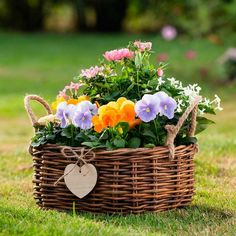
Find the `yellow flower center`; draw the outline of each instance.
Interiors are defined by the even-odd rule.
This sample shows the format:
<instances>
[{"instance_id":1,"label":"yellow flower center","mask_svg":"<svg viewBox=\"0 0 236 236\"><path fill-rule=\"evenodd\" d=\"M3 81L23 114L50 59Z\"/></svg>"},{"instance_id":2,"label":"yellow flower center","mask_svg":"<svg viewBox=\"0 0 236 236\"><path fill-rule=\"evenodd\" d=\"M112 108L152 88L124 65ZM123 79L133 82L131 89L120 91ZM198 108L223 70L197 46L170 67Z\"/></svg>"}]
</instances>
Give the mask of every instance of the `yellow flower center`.
<instances>
[{"instance_id":1,"label":"yellow flower center","mask_svg":"<svg viewBox=\"0 0 236 236\"><path fill-rule=\"evenodd\" d=\"M85 117L83 117L82 120L83 122L85 119Z\"/></svg>"},{"instance_id":2,"label":"yellow flower center","mask_svg":"<svg viewBox=\"0 0 236 236\"><path fill-rule=\"evenodd\" d=\"M149 113L150 112L150 108L146 108L146 112Z\"/></svg>"},{"instance_id":3,"label":"yellow flower center","mask_svg":"<svg viewBox=\"0 0 236 236\"><path fill-rule=\"evenodd\" d=\"M167 110L167 105L165 105L164 108L164 110Z\"/></svg>"}]
</instances>

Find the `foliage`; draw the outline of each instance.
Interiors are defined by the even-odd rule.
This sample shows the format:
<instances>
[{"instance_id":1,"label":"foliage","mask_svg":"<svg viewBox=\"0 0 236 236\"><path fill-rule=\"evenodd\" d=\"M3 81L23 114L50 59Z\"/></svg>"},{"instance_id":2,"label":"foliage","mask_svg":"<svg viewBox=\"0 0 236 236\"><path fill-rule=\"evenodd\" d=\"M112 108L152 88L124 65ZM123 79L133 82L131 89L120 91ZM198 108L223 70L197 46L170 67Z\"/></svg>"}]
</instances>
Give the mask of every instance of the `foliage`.
<instances>
[{"instance_id":1,"label":"foliage","mask_svg":"<svg viewBox=\"0 0 236 236\"><path fill-rule=\"evenodd\" d=\"M76 78L79 83L72 83L64 88L59 94L53 105L56 111L55 120L51 120L43 118L40 119L42 126L36 127L37 131L32 143L33 146L43 145L47 142L73 146L78 146L83 145L97 148L101 147L109 149L131 147L135 148L140 147L152 147L165 145L167 134L165 129L165 125L176 125L181 116L194 99L200 92L201 88L196 84L184 87L181 82L173 78L169 78L163 75L166 64L160 63L157 70L151 63L149 59L151 54L151 43L142 43L136 40L134 43L130 43L126 49L115 50L106 52L103 57L109 62L107 63L102 59L100 67L97 66L82 70L80 75ZM199 105L199 113L197 121L197 133L203 131L212 121L201 116L203 114L215 114L215 109L221 109L220 104L220 100L217 95L215 100L211 101L207 98L203 98ZM138 110L138 104L147 103L143 101L146 95L154 99L154 106L158 106L158 110L154 117L147 120L143 116ZM188 138L188 129L189 131L192 119L188 118L180 130L176 138L176 145L193 143L197 142L196 138ZM147 107L145 111L149 117L151 108ZM159 92L163 94L165 98L158 97ZM167 99L166 101L160 99Z\"/></svg>"},{"instance_id":2,"label":"foliage","mask_svg":"<svg viewBox=\"0 0 236 236\"><path fill-rule=\"evenodd\" d=\"M171 1L149 0L145 1L141 0L131 0L131 4L129 6L127 18L127 28L133 32L155 32L164 26L168 24L175 26L181 34L182 33L197 37L218 33L233 32L236 26L234 19L236 6L236 1L212 0L208 1L200 0L178 1Z\"/></svg>"},{"instance_id":3,"label":"foliage","mask_svg":"<svg viewBox=\"0 0 236 236\"><path fill-rule=\"evenodd\" d=\"M158 32L164 26L168 24L175 26L179 32L193 36L204 36L217 33L222 33L234 32L236 25L234 20L236 5L236 0L225 1L223 0L212 0L208 1L200 0L178 1L142 0L125 0L121 1L117 0L100 0L99 2L94 0L46 0L17 0L2 0L0 4L0 21L1 27L16 30L29 31L44 30L48 28L47 24L52 18L54 27L49 27L56 31L69 30L109 32L117 32L122 30L122 28L131 32ZM59 9L63 14L59 20L55 9Z\"/></svg>"}]
</instances>

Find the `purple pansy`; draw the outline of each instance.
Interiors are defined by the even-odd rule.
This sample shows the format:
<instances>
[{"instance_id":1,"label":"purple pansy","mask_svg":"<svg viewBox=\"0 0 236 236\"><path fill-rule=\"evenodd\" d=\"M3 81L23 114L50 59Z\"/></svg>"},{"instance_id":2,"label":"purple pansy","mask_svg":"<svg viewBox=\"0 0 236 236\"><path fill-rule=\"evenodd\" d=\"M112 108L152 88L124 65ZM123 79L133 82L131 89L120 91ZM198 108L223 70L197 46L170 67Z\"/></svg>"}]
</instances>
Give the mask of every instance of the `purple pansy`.
<instances>
[{"instance_id":1,"label":"purple pansy","mask_svg":"<svg viewBox=\"0 0 236 236\"><path fill-rule=\"evenodd\" d=\"M73 121L74 126L78 127L85 130L88 129L90 129L92 126L92 115L90 111L80 112L82 111L77 110L75 113L74 117L72 123Z\"/></svg>"},{"instance_id":2,"label":"purple pansy","mask_svg":"<svg viewBox=\"0 0 236 236\"><path fill-rule=\"evenodd\" d=\"M142 99L135 104L135 111L137 115L142 121L147 122L148 122L155 119L159 111L159 100L153 95L152 95L147 94L143 96Z\"/></svg>"},{"instance_id":3,"label":"purple pansy","mask_svg":"<svg viewBox=\"0 0 236 236\"><path fill-rule=\"evenodd\" d=\"M170 97L164 92L160 91L153 95L160 101L159 106L159 111L161 116L163 115L167 117L168 119L172 119L174 116L174 110L176 109L177 105L176 101L171 97Z\"/></svg>"},{"instance_id":4,"label":"purple pansy","mask_svg":"<svg viewBox=\"0 0 236 236\"><path fill-rule=\"evenodd\" d=\"M97 106L88 101L84 101L80 103L76 106L76 111L73 118L73 121L72 121L75 126L80 128L83 129L89 129L91 128L93 124L92 123L92 116L97 114Z\"/></svg>"},{"instance_id":5,"label":"purple pansy","mask_svg":"<svg viewBox=\"0 0 236 236\"><path fill-rule=\"evenodd\" d=\"M89 101L84 101L80 102L77 106L77 108L81 111L90 111L93 116L96 115L97 115L98 111L98 109L96 105L97 104L93 104Z\"/></svg>"},{"instance_id":6,"label":"purple pansy","mask_svg":"<svg viewBox=\"0 0 236 236\"><path fill-rule=\"evenodd\" d=\"M67 104L66 102L64 102L60 103L57 107L57 109L56 118L60 120L61 126L61 128L66 128L64 127L68 126L69 122L73 117L75 110L76 106L72 104L68 105Z\"/></svg>"}]
</instances>

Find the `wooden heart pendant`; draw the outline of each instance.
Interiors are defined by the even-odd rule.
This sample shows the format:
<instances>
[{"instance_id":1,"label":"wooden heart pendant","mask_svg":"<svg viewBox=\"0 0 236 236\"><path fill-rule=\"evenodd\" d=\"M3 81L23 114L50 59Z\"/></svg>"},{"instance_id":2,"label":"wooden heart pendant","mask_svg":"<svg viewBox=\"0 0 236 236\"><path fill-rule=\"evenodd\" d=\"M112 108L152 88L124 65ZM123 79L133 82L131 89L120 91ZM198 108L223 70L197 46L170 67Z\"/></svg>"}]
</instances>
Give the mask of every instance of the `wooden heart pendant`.
<instances>
[{"instance_id":1,"label":"wooden heart pendant","mask_svg":"<svg viewBox=\"0 0 236 236\"><path fill-rule=\"evenodd\" d=\"M89 194L95 186L97 181L97 171L94 165L90 164L86 164L81 167L80 167L76 164L70 164L68 165L67 165L64 171L65 178L64 176L65 183L68 189L75 195L80 198L82 198Z\"/></svg>"}]
</instances>

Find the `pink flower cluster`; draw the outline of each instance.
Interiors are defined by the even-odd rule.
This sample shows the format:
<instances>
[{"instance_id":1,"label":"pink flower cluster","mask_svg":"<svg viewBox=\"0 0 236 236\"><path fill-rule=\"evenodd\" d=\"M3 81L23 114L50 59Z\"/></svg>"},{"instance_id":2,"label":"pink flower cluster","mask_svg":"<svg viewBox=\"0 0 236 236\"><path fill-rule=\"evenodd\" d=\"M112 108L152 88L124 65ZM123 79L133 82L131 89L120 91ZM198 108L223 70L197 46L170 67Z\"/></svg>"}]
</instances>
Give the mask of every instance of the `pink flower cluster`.
<instances>
[{"instance_id":1,"label":"pink flower cluster","mask_svg":"<svg viewBox=\"0 0 236 236\"><path fill-rule=\"evenodd\" d=\"M124 49L114 50L108 51L103 54L104 58L109 61L119 61L125 58L132 58L134 54L135 53L126 48L122 48Z\"/></svg>"},{"instance_id":2,"label":"pink flower cluster","mask_svg":"<svg viewBox=\"0 0 236 236\"><path fill-rule=\"evenodd\" d=\"M94 66L96 67L91 67L88 69L81 70L81 72L80 76L85 77L89 79L94 77L98 75L103 75L103 71L104 69L103 65L102 67Z\"/></svg>"},{"instance_id":3,"label":"pink flower cluster","mask_svg":"<svg viewBox=\"0 0 236 236\"><path fill-rule=\"evenodd\" d=\"M135 46L141 50L139 51L145 51L146 50L150 51L152 47L152 43L151 42L147 42L136 41L134 42L134 46Z\"/></svg>"},{"instance_id":4,"label":"pink flower cluster","mask_svg":"<svg viewBox=\"0 0 236 236\"><path fill-rule=\"evenodd\" d=\"M64 99L68 99L69 96L65 93L69 90L71 94L77 94L78 90L82 84L80 83L75 83L71 82L69 85L65 86L65 88L61 91L59 93L57 97L63 97Z\"/></svg>"}]
</instances>

